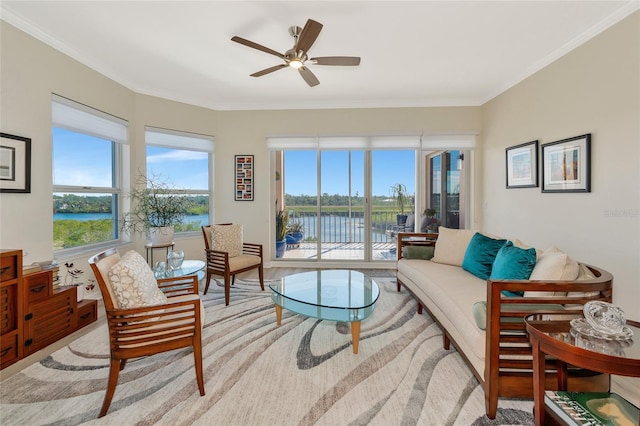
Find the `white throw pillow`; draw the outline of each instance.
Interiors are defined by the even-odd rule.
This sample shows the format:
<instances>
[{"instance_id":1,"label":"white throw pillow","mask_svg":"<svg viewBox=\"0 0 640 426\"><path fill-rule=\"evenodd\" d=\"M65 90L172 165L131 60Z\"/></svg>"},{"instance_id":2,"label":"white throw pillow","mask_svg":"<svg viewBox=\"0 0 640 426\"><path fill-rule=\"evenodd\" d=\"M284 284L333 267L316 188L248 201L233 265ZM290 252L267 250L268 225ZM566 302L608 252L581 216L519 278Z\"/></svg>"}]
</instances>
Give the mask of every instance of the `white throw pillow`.
<instances>
[{"instance_id":1,"label":"white throw pillow","mask_svg":"<svg viewBox=\"0 0 640 426\"><path fill-rule=\"evenodd\" d=\"M529 279L534 280L574 281L578 276L579 272L579 266L577 262L556 247L552 246L543 252L538 259ZM560 292L524 291L524 297L541 297L564 296L567 293Z\"/></svg>"},{"instance_id":2,"label":"white throw pillow","mask_svg":"<svg viewBox=\"0 0 640 426\"><path fill-rule=\"evenodd\" d=\"M463 262L466 251L470 241L476 231L463 229L452 229L440 226L439 229L439 234L436 242L434 255L431 261L437 263L448 264L456 266L461 266Z\"/></svg>"},{"instance_id":3,"label":"white throw pillow","mask_svg":"<svg viewBox=\"0 0 640 426\"><path fill-rule=\"evenodd\" d=\"M163 292L158 288L157 282L151 269L147 264L144 258L134 250L130 250L122 256L120 260L110 268L108 274L109 280L119 308L125 309L162 304L167 303L167 298Z\"/></svg>"},{"instance_id":4,"label":"white throw pillow","mask_svg":"<svg viewBox=\"0 0 640 426\"><path fill-rule=\"evenodd\" d=\"M243 230L241 224L234 224L230 225L215 225L211 226L211 234L212 250L221 251L229 253L229 257L236 257L242 255Z\"/></svg>"}]
</instances>

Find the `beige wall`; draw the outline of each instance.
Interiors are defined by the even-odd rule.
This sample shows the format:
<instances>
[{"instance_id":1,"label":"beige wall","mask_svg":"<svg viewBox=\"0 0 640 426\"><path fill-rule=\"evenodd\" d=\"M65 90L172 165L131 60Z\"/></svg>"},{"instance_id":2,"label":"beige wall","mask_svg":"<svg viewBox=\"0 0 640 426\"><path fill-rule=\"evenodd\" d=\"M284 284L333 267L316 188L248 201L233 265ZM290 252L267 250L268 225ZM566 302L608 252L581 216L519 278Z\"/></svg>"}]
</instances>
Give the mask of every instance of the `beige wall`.
<instances>
[{"instance_id":1,"label":"beige wall","mask_svg":"<svg viewBox=\"0 0 640 426\"><path fill-rule=\"evenodd\" d=\"M636 13L483 106L483 146L481 151L483 168L479 210L485 231L516 238L542 249L555 245L577 259L606 269L614 274L614 303L621 305L630 318L640 319L640 64L640 13ZM591 193L541 193L540 188L520 189L505 189L505 147L538 139L542 144L586 133L592 133Z\"/></svg>"}]
</instances>

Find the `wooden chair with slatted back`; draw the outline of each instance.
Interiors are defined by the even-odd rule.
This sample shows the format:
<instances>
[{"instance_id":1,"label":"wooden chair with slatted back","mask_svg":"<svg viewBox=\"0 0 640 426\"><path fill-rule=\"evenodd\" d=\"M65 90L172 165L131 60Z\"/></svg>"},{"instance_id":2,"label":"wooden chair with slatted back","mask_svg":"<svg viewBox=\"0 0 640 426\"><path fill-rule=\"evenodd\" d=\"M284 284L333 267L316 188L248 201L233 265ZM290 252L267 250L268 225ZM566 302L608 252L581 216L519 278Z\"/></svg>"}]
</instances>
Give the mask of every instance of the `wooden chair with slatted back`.
<instances>
[{"instance_id":1,"label":"wooden chair with slatted back","mask_svg":"<svg viewBox=\"0 0 640 426\"><path fill-rule=\"evenodd\" d=\"M127 360L156 354L176 349L189 347L193 348L197 384L201 396L205 395L203 374L201 332L204 319L204 308L198 294L198 280L196 275L171 278L162 278L157 280L159 289L166 295L168 302L163 304L124 309L120 308L109 278L109 270L120 261L120 255L114 247L90 258L89 263L94 273L103 297L109 333L110 347L110 367L107 389L99 417L106 415L114 395L120 371L124 369Z\"/></svg>"},{"instance_id":2,"label":"wooden chair with slatted back","mask_svg":"<svg viewBox=\"0 0 640 426\"><path fill-rule=\"evenodd\" d=\"M232 223L226 223L209 226L202 226L207 263L206 272L206 282L204 294L207 293L212 275L219 275L224 277L225 303L228 307L230 300L230 290L231 286L235 281L236 274L248 271L254 269L258 269L259 279L261 288L264 292L263 248L261 244L247 243L240 238L240 241L233 241L236 248L235 254L219 247L219 242L214 241L212 237L212 232L214 229L224 235L226 227L231 227ZM233 238L238 238L236 233Z\"/></svg>"}]
</instances>

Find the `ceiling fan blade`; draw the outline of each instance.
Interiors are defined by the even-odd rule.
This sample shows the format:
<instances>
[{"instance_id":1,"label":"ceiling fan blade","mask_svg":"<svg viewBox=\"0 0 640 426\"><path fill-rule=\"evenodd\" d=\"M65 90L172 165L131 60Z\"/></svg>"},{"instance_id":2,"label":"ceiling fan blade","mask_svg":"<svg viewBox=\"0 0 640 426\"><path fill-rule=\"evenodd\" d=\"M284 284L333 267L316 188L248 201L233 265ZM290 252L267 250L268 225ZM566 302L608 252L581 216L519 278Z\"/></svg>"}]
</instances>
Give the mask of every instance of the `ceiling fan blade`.
<instances>
[{"instance_id":1,"label":"ceiling fan blade","mask_svg":"<svg viewBox=\"0 0 640 426\"><path fill-rule=\"evenodd\" d=\"M303 79L306 81L309 86L313 87L319 84L319 80L316 77L308 68L303 66L303 67L299 68L298 70Z\"/></svg>"},{"instance_id":2,"label":"ceiling fan blade","mask_svg":"<svg viewBox=\"0 0 640 426\"><path fill-rule=\"evenodd\" d=\"M249 76L256 77L258 77L271 73L280 69L285 68L289 65L286 64L280 64L254 73Z\"/></svg>"},{"instance_id":3,"label":"ceiling fan blade","mask_svg":"<svg viewBox=\"0 0 640 426\"><path fill-rule=\"evenodd\" d=\"M361 57L334 56L330 57L322 57L312 58L308 59L315 62L315 64L320 65L349 66L356 66L360 64Z\"/></svg>"},{"instance_id":4,"label":"ceiling fan blade","mask_svg":"<svg viewBox=\"0 0 640 426\"><path fill-rule=\"evenodd\" d=\"M243 38L237 36L233 36L231 40L240 44L271 54L280 58L284 60L284 55L272 49L266 47L259 44Z\"/></svg>"},{"instance_id":5,"label":"ceiling fan blade","mask_svg":"<svg viewBox=\"0 0 640 426\"><path fill-rule=\"evenodd\" d=\"M309 19L308 19L306 23L299 36L298 41L296 46L296 50L300 51L301 50L306 53L311 47L316 40L319 34L323 27L322 23Z\"/></svg>"}]
</instances>

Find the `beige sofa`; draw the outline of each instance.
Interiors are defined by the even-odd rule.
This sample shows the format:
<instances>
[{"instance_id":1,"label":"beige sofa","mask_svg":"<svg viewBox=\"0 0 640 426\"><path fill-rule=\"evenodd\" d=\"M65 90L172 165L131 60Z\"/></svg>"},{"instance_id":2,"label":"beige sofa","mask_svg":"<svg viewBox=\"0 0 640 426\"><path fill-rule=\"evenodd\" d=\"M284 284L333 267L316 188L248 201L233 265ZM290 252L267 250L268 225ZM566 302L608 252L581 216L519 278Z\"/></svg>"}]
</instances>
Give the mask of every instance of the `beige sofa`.
<instances>
[{"instance_id":1,"label":"beige sofa","mask_svg":"<svg viewBox=\"0 0 640 426\"><path fill-rule=\"evenodd\" d=\"M412 233L398 233L397 291L403 288L417 298L419 314L425 308L443 331L443 345L447 350L451 341L485 389L486 414L491 419L495 418L499 397L532 398L531 350L522 318L531 313L556 313L560 309L580 309L588 300L601 300L611 302L612 290L612 275L599 268L580 264L555 248L542 252L536 250L535 264L529 280L503 280L481 279L462 268L465 252L475 231L440 228L439 234ZM574 370L568 386L573 390L607 390L608 376L587 374ZM550 362L547 381L548 388L557 388L554 367ZM504 297L503 291L524 292L524 297ZM434 255L433 259L425 260L430 254L429 245ZM515 246L523 244L516 240ZM486 319L482 318L486 309Z\"/></svg>"}]
</instances>

